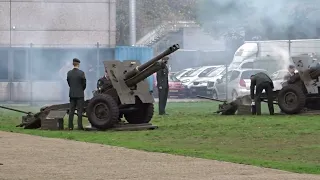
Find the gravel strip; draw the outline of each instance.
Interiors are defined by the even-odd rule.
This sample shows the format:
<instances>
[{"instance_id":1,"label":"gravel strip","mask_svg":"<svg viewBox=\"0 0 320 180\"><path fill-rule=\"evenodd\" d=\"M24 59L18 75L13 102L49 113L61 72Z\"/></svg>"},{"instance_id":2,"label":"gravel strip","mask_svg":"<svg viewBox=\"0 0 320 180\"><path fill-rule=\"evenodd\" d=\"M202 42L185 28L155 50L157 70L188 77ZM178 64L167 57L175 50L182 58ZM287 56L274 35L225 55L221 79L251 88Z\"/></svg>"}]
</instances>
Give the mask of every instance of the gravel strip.
<instances>
[{"instance_id":1,"label":"gravel strip","mask_svg":"<svg viewBox=\"0 0 320 180\"><path fill-rule=\"evenodd\" d=\"M291 173L277 170L210 160L172 155L160 153L153 153L117 147L59 139L41 137L0 131L0 180L103 180L118 180L122 179L139 180L320 180L320 176L312 175Z\"/></svg>"}]
</instances>

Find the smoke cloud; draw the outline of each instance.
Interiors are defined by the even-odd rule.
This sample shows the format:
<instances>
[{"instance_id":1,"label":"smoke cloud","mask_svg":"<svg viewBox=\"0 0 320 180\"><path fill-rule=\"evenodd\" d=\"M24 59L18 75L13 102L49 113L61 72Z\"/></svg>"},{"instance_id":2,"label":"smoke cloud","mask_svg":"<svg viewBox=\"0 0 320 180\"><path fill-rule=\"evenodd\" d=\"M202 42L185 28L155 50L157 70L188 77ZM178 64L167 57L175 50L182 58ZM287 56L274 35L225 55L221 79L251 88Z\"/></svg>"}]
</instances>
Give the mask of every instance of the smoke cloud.
<instances>
[{"instance_id":1,"label":"smoke cloud","mask_svg":"<svg viewBox=\"0 0 320 180\"><path fill-rule=\"evenodd\" d=\"M235 44L237 40L245 41L246 40L276 40L320 38L320 25L319 9L320 2L313 0L309 1L295 0L270 0L266 1L248 0L200 0L197 9L197 14L198 20L203 28L213 36L218 39L222 37L226 40L230 42L229 45ZM261 51L268 51L269 54L275 57L279 60L279 64L285 69L292 63L289 59L289 52L288 43L281 42L283 43L268 44L261 48ZM307 47L300 47L305 49Z\"/></svg>"}]
</instances>

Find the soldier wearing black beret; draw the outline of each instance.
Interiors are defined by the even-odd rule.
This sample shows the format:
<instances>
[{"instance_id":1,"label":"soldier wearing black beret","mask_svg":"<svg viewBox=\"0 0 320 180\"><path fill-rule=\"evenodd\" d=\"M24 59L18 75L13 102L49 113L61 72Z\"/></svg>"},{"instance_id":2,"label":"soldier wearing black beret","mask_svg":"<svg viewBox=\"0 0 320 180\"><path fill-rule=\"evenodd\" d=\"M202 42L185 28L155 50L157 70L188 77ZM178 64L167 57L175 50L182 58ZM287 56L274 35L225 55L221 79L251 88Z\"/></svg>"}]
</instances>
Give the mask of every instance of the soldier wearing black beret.
<instances>
[{"instance_id":1,"label":"soldier wearing black beret","mask_svg":"<svg viewBox=\"0 0 320 180\"><path fill-rule=\"evenodd\" d=\"M78 128L79 130L83 130L82 120L82 116L84 103L84 92L86 88L86 80L85 73L81 70L79 68L80 64L80 60L76 58L73 59L73 64L74 68L67 73L67 81L70 88L69 89L70 106L69 117L69 130L73 130L73 119L75 111L76 107L77 108L78 120Z\"/></svg>"}]
</instances>

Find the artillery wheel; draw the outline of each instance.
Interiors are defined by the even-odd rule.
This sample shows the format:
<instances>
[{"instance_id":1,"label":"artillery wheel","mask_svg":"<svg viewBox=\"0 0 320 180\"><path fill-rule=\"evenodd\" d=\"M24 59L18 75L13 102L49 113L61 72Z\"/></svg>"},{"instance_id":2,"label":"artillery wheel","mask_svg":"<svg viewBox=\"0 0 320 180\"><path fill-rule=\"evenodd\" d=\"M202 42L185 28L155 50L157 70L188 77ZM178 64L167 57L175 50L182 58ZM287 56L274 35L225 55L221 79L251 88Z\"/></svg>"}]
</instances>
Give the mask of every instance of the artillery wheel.
<instances>
[{"instance_id":1,"label":"artillery wheel","mask_svg":"<svg viewBox=\"0 0 320 180\"><path fill-rule=\"evenodd\" d=\"M302 88L296 85L292 84L291 84L282 88L279 92L278 97L278 101L279 107L284 113L289 114L296 114L298 113L305 107L306 103L306 96L303 91Z\"/></svg>"},{"instance_id":2,"label":"artillery wheel","mask_svg":"<svg viewBox=\"0 0 320 180\"><path fill-rule=\"evenodd\" d=\"M104 94L99 94L95 96L90 100L86 109L86 114L88 118L88 119L92 126L99 129L104 130L111 128L114 124L118 122L119 114L119 109L117 104L115 100L110 95Z\"/></svg>"},{"instance_id":3,"label":"artillery wheel","mask_svg":"<svg viewBox=\"0 0 320 180\"><path fill-rule=\"evenodd\" d=\"M151 120L153 116L154 112L154 105L151 103L146 103L144 104L140 103L142 104L138 104L135 106L139 109L138 110L133 112L124 114L124 116L128 123L133 124L138 124L149 123Z\"/></svg>"}]
</instances>

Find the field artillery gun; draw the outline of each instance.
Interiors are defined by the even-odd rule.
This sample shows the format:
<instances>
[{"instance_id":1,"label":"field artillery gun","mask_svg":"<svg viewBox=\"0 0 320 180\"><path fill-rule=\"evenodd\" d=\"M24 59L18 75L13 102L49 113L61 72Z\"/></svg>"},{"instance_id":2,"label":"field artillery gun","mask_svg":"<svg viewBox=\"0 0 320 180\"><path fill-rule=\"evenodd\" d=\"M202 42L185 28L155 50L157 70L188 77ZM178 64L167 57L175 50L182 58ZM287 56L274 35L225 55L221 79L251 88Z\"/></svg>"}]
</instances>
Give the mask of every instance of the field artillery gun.
<instances>
[{"instance_id":1,"label":"field artillery gun","mask_svg":"<svg viewBox=\"0 0 320 180\"><path fill-rule=\"evenodd\" d=\"M303 54L292 57L292 60L295 65L298 72L294 75L286 82L284 87L278 92L277 99L279 107L284 113L289 114L297 114L301 113L304 109L315 110L320 110L320 83L319 79L320 75L320 66L318 57L313 57L307 54Z\"/></svg>"},{"instance_id":2,"label":"field artillery gun","mask_svg":"<svg viewBox=\"0 0 320 180\"><path fill-rule=\"evenodd\" d=\"M109 129L123 117L124 117L129 124L140 124L149 123L153 117L154 109L154 99L149 90L149 83L145 79L161 69L165 68L167 59L165 57L179 49L179 45L177 44L168 48L167 50L145 63L140 65L139 61L128 60L121 62L116 60L114 61L104 61L105 70L109 76L112 86L105 89L98 89L99 92L95 94L93 98L89 101L86 110L86 114L91 125L99 129Z\"/></svg>"},{"instance_id":3,"label":"field artillery gun","mask_svg":"<svg viewBox=\"0 0 320 180\"><path fill-rule=\"evenodd\" d=\"M123 118L130 124L143 124L151 122L154 112L154 99L149 89L149 82L145 79L161 69L165 68L168 59L167 56L179 49L179 45L175 44L157 56L142 65L138 60L130 60L120 61L116 60L108 61L104 61L105 72L109 75L109 79L111 83L109 86L99 87L94 93L93 98L85 101L84 106L85 117L87 117L91 125L95 128L101 130L109 129L121 122L121 118ZM36 129L41 127L41 123L45 120L50 113L57 112L66 112L60 117L63 117L69 110L69 103L64 104L59 104L43 107L42 107L38 113L29 113L22 118L22 123L17 127L23 127L26 129Z\"/></svg>"}]
</instances>

